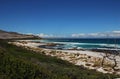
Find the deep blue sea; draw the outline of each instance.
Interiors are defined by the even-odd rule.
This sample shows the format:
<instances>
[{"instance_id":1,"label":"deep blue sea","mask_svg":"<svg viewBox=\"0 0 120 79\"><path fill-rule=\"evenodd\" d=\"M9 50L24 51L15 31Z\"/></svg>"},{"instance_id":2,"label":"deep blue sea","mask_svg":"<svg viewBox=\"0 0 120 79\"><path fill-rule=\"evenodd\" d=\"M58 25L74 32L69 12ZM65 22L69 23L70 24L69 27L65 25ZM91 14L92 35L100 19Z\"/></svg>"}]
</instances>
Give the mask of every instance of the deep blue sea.
<instances>
[{"instance_id":1,"label":"deep blue sea","mask_svg":"<svg viewBox=\"0 0 120 79\"><path fill-rule=\"evenodd\" d=\"M120 48L120 38L88 38L90 39L86 38L87 39L79 38L80 39L76 38L52 38L54 39L47 38L49 39L38 40L41 42L49 43L53 43L64 44L59 46L59 45L55 48L69 49L75 48L79 49L83 48L87 49L102 48L116 48L114 47Z\"/></svg>"}]
</instances>

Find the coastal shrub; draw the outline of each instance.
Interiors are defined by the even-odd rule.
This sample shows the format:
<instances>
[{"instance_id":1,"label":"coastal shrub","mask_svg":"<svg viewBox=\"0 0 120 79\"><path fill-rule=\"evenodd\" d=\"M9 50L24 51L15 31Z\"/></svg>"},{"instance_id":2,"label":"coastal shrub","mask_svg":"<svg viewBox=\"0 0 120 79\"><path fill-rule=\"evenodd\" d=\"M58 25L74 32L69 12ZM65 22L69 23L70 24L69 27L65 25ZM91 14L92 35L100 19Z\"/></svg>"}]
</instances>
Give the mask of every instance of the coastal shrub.
<instances>
[{"instance_id":1,"label":"coastal shrub","mask_svg":"<svg viewBox=\"0 0 120 79\"><path fill-rule=\"evenodd\" d=\"M2 78L3 79L59 79L59 78L63 79L68 79L67 76L61 76L51 73L52 72L47 70L43 67L35 65L28 61L25 61L22 59L15 58L15 57L8 54L9 53L3 52L0 48L0 59L1 57L0 64L0 79ZM56 77L60 77L58 78Z\"/></svg>"}]
</instances>

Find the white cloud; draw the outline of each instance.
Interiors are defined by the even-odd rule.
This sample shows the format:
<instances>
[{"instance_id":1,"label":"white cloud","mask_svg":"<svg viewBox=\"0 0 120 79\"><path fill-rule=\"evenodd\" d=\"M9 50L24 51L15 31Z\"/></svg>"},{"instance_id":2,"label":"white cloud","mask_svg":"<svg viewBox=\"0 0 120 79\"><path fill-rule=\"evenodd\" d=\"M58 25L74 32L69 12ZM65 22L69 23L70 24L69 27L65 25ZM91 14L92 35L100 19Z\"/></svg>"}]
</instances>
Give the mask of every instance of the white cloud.
<instances>
[{"instance_id":1,"label":"white cloud","mask_svg":"<svg viewBox=\"0 0 120 79\"><path fill-rule=\"evenodd\" d=\"M86 37L91 38L101 38L99 37L103 38L114 37L120 37L120 30L116 30L118 31L105 32L101 33L100 32L96 33L91 33L83 34L85 33L80 33L76 34L78 33L74 34L71 34L71 37L80 38L88 38ZM57 38L64 37L68 37L70 36L57 35L47 34L42 33L38 34L35 34L40 37L44 37L47 38L45 37L49 38L56 37ZM29 34L31 34L30 32Z\"/></svg>"},{"instance_id":2,"label":"white cloud","mask_svg":"<svg viewBox=\"0 0 120 79\"><path fill-rule=\"evenodd\" d=\"M99 33L95 33L85 34L82 33L78 34L73 34L70 36L75 37L96 37L103 36L103 35Z\"/></svg>"},{"instance_id":3,"label":"white cloud","mask_svg":"<svg viewBox=\"0 0 120 79\"><path fill-rule=\"evenodd\" d=\"M47 38L58 37L58 36L50 34L47 34L42 33L38 34L35 34L40 37Z\"/></svg>"},{"instance_id":4,"label":"white cloud","mask_svg":"<svg viewBox=\"0 0 120 79\"><path fill-rule=\"evenodd\" d=\"M37 36L42 37L49 37L49 35L42 33L38 34L37 35Z\"/></svg>"},{"instance_id":5,"label":"white cloud","mask_svg":"<svg viewBox=\"0 0 120 79\"><path fill-rule=\"evenodd\" d=\"M82 33L80 34L72 34L72 37L84 37L86 35Z\"/></svg>"},{"instance_id":6,"label":"white cloud","mask_svg":"<svg viewBox=\"0 0 120 79\"><path fill-rule=\"evenodd\" d=\"M100 33L93 33L85 34L81 33L77 34L73 34L70 36L75 37L92 37L90 38L95 37L95 38L102 37L120 37L120 31L119 30L117 31L108 32Z\"/></svg>"},{"instance_id":7,"label":"white cloud","mask_svg":"<svg viewBox=\"0 0 120 79\"><path fill-rule=\"evenodd\" d=\"M120 31L112 31L110 35L110 36L115 37L120 37Z\"/></svg>"},{"instance_id":8,"label":"white cloud","mask_svg":"<svg viewBox=\"0 0 120 79\"><path fill-rule=\"evenodd\" d=\"M116 31L112 31L112 33L119 33L120 35L120 31L118 30Z\"/></svg>"}]
</instances>

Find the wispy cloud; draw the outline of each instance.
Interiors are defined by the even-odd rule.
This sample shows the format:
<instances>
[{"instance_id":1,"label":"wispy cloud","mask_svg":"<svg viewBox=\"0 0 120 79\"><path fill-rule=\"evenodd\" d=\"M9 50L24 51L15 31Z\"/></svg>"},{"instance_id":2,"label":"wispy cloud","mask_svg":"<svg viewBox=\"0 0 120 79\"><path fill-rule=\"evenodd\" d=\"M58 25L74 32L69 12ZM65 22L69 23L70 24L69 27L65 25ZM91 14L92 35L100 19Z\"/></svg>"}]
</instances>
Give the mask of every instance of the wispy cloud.
<instances>
[{"instance_id":1,"label":"wispy cloud","mask_svg":"<svg viewBox=\"0 0 120 79\"><path fill-rule=\"evenodd\" d=\"M65 38L69 36L62 35L58 35L48 34L41 33L37 34L34 35L45 38Z\"/></svg>"},{"instance_id":2,"label":"wispy cloud","mask_svg":"<svg viewBox=\"0 0 120 79\"><path fill-rule=\"evenodd\" d=\"M85 34L81 33L79 34L73 34L70 36L75 37L82 37L87 36Z\"/></svg>"},{"instance_id":3,"label":"wispy cloud","mask_svg":"<svg viewBox=\"0 0 120 79\"><path fill-rule=\"evenodd\" d=\"M82 33L77 33L79 34L75 33L77 34L71 34L70 36L62 35L64 36L60 35L47 34L41 33L37 34L27 33L29 35L34 35L45 38L64 38L68 37L79 38L109 38L107 37L111 38L115 38L114 37L118 38L119 37L120 39L120 30L115 30L110 32L105 32L101 33L103 32L93 33L86 33L88 34Z\"/></svg>"},{"instance_id":4,"label":"wispy cloud","mask_svg":"<svg viewBox=\"0 0 120 79\"><path fill-rule=\"evenodd\" d=\"M115 31L111 31L114 33L119 33L120 35L120 30L118 31L119 30Z\"/></svg>"},{"instance_id":5,"label":"wispy cloud","mask_svg":"<svg viewBox=\"0 0 120 79\"><path fill-rule=\"evenodd\" d=\"M54 35L50 34L50 35L42 33L38 34L36 34L37 36L42 37L54 37Z\"/></svg>"},{"instance_id":6,"label":"wispy cloud","mask_svg":"<svg viewBox=\"0 0 120 79\"><path fill-rule=\"evenodd\" d=\"M120 37L120 30L116 30L116 31L109 32L99 33L95 33L83 34L85 33L73 34L70 36L78 38L77 37L83 38L84 37L89 37L93 38L94 36L94 38L103 37Z\"/></svg>"}]
</instances>

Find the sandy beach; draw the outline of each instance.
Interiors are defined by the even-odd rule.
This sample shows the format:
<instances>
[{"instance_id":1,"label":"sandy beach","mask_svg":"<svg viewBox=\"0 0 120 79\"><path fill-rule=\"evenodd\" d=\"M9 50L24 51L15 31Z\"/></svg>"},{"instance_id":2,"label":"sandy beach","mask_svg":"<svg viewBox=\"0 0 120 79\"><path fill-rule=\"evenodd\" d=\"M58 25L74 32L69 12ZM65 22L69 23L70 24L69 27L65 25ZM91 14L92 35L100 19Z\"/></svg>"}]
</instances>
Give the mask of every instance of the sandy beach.
<instances>
[{"instance_id":1,"label":"sandy beach","mask_svg":"<svg viewBox=\"0 0 120 79\"><path fill-rule=\"evenodd\" d=\"M47 55L54 56L63 60L69 61L69 62L74 64L76 65L83 66L89 69L93 69L103 73L120 74L120 56L117 56L115 57L117 62L116 70L114 70L110 67L115 63L113 61L106 58L104 64L105 66L102 67L101 64L104 54L105 53L100 52L96 52L85 50L59 50L53 49L39 48L38 46L42 45L46 45L46 43L37 43L23 40L21 41L8 42L11 44L13 44L17 46L21 46L26 48L30 50L36 51L37 52L41 52L43 54Z\"/></svg>"}]
</instances>

